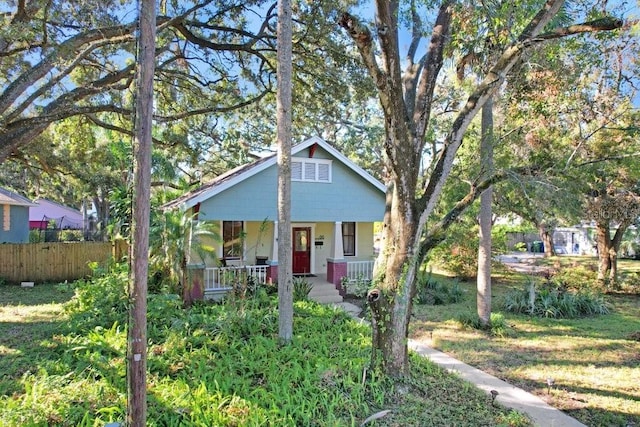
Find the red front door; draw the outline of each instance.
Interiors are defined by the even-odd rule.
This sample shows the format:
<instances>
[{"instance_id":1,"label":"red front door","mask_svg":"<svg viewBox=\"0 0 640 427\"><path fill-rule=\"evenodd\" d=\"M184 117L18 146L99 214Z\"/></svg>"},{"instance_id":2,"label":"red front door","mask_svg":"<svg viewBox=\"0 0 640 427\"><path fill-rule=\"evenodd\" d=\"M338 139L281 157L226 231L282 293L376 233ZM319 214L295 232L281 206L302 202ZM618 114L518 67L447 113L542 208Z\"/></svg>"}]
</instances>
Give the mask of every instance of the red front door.
<instances>
[{"instance_id":1,"label":"red front door","mask_svg":"<svg viewBox=\"0 0 640 427\"><path fill-rule=\"evenodd\" d=\"M293 228L293 243L292 266L293 274L303 274L310 273L311 247L310 241L311 235L311 228L307 227L300 228Z\"/></svg>"}]
</instances>

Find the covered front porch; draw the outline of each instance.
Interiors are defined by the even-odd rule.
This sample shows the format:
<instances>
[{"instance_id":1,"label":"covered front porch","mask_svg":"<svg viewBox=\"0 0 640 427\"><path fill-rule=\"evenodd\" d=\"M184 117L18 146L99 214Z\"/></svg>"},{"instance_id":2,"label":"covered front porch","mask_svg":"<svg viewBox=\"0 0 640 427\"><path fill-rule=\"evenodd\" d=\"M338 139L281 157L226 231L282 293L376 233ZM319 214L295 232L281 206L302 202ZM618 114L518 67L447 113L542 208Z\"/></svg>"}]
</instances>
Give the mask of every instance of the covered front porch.
<instances>
[{"instance_id":1,"label":"covered front porch","mask_svg":"<svg viewBox=\"0 0 640 427\"><path fill-rule=\"evenodd\" d=\"M222 298L240 284L258 284L271 283L273 279L271 275L272 265L239 265L235 266L203 268L202 272L204 288L204 298L217 300ZM341 302L347 291L342 286L345 281L350 282L358 280L371 280L373 269L373 260L366 261L345 261L345 275L341 277L341 282L337 285L330 280L327 273L307 274L302 277L313 286L309 296L311 300L321 303L330 303Z\"/></svg>"}]
</instances>

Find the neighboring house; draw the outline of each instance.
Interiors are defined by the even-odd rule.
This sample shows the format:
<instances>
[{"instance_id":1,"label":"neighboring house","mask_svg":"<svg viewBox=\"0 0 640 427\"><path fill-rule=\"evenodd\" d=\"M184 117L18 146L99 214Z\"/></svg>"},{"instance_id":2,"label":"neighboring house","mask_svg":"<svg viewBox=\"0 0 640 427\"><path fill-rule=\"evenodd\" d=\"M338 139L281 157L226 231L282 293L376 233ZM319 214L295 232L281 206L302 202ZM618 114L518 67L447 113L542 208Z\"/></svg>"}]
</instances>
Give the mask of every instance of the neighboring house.
<instances>
[{"instance_id":1,"label":"neighboring house","mask_svg":"<svg viewBox=\"0 0 640 427\"><path fill-rule=\"evenodd\" d=\"M558 227L554 230L553 237L555 254L561 255L565 254L582 255L596 255L596 242L591 236L595 236L595 228L586 223L570 227Z\"/></svg>"},{"instance_id":2,"label":"neighboring house","mask_svg":"<svg viewBox=\"0 0 640 427\"><path fill-rule=\"evenodd\" d=\"M32 229L46 230L49 226L56 229L61 230L68 229L79 230L83 230L83 216L80 211L46 199L39 199L34 201L36 205L29 210L29 228Z\"/></svg>"},{"instance_id":3,"label":"neighboring house","mask_svg":"<svg viewBox=\"0 0 640 427\"><path fill-rule=\"evenodd\" d=\"M385 186L322 139L314 137L292 147L291 185L292 261L294 274L326 275L326 279L338 287L343 277L354 274L359 267L366 274L370 274L373 265L374 249L374 222L382 221L385 208ZM268 280L277 280L278 253L277 240L277 166L275 153L269 156L233 170L165 205L166 209L178 208L197 214L198 220L219 222L221 239L217 250L219 261L225 266L263 266Z\"/></svg>"},{"instance_id":4,"label":"neighboring house","mask_svg":"<svg viewBox=\"0 0 640 427\"><path fill-rule=\"evenodd\" d=\"M0 188L0 203L1 207L0 212L0 243L25 243L29 241L29 208L36 205L27 198L3 188Z\"/></svg>"},{"instance_id":5,"label":"neighboring house","mask_svg":"<svg viewBox=\"0 0 640 427\"><path fill-rule=\"evenodd\" d=\"M557 255L596 255L595 225L585 221L583 223L570 227L556 227L553 232L554 249ZM544 248L540 239L540 234L533 232L528 233L518 232L509 232L507 235L507 246L509 250L515 250L518 244L526 246L527 251L536 252L544 252Z\"/></svg>"}]
</instances>

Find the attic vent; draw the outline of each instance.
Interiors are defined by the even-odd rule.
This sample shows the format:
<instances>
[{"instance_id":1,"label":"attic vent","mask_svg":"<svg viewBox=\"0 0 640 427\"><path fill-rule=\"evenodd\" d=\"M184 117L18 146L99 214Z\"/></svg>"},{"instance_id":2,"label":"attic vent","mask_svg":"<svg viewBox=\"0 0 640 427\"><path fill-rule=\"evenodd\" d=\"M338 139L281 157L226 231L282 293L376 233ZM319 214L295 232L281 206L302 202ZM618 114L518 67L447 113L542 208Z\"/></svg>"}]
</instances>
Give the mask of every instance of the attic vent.
<instances>
[{"instance_id":1,"label":"attic vent","mask_svg":"<svg viewBox=\"0 0 640 427\"><path fill-rule=\"evenodd\" d=\"M302 180L302 162L298 161L292 161L291 166L291 179L294 180Z\"/></svg>"},{"instance_id":2,"label":"attic vent","mask_svg":"<svg viewBox=\"0 0 640 427\"><path fill-rule=\"evenodd\" d=\"M319 159L293 158L291 164L291 177L292 181L318 182L329 183L331 182L331 167L332 163L331 160L323 159Z\"/></svg>"},{"instance_id":3,"label":"attic vent","mask_svg":"<svg viewBox=\"0 0 640 427\"><path fill-rule=\"evenodd\" d=\"M316 164L312 163L305 163L304 178L304 180L313 181L317 180L316 179Z\"/></svg>"},{"instance_id":4,"label":"attic vent","mask_svg":"<svg viewBox=\"0 0 640 427\"><path fill-rule=\"evenodd\" d=\"M318 165L318 181L326 182L330 182L331 181L330 172L330 165L328 164L321 163L319 164Z\"/></svg>"}]
</instances>

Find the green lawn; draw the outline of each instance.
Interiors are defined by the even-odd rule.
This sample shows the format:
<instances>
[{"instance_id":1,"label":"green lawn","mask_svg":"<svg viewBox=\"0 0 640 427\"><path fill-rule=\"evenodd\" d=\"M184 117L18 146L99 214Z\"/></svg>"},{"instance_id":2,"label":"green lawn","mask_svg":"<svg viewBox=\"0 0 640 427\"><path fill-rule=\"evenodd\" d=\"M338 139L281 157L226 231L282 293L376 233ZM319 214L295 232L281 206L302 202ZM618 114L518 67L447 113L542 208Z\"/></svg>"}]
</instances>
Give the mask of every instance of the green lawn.
<instances>
[{"instance_id":1,"label":"green lawn","mask_svg":"<svg viewBox=\"0 0 640 427\"><path fill-rule=\"evenodd\" d=\"M277 305L273 299L264 298L227 305L199 304L188 310L181 309L178 299L154 296L149 303L148 426L263 426L357 426L373 414L391 411L370 426L530 426L524 415L491 404L490 398L471 385L422 358L413 357L411 375L403 381L393 381L367 369L370 358L370 331L343 312L313 303L299 302L295 304L293 343L285 348L278 344ZM105 290L98 287L88 290L70 315L65 314L61 303L71 297L70 288L39 284L32 289L0 285L0 426L99 426L124 419L126 399L126 339L124 314L126 306L114 284L105 284Z\"/></svg>"},{"instance_id":2,"label":"green lawn","mask_svg":"<svg viewBox=\"0 0 640 427\"><path fill-rule=\"evenodd\" d=\"M69 287L45 285L34 288L22 288L18 286L0 285L0 395L7 395L23 391L24 387L14 380L29 371L35 370L40 362L56 356L43 342L60 332L64 327L64 319L61 313L61 303L70 299L74 292Z\"/></svg>"},{"instance_id":3,"label":"green lawn","mask_svg":"<svg viewBox=\"0 0 640 427\"><path fill-rule=\"evenodd\" d=\"M462 328L456 319L460 314L475 312L475 283L462 283L465 293L464 302L445 306L416 306L411 328L411 337L431 340L434 347L478 368L532 392L589 426L640 426L640 295L613 294L605 296L612 312L607 315L568 320L532 318L528 316L503 313L509 326L506 336L493 337L476 330ZM494 279L493 288L494 312L500 311L499 303L503 294L526 280L524 276L506 275ZM640 261L624 261L620 267L626 271L640 271ZM577 260L562 257L555 260L541 260L540 263L573 265ZM551 388L546 385L549 377L555 382Z\"/></svg>"}]
</instances>

